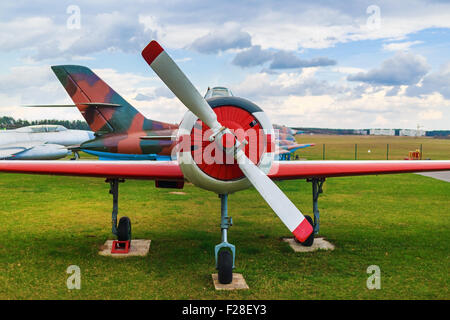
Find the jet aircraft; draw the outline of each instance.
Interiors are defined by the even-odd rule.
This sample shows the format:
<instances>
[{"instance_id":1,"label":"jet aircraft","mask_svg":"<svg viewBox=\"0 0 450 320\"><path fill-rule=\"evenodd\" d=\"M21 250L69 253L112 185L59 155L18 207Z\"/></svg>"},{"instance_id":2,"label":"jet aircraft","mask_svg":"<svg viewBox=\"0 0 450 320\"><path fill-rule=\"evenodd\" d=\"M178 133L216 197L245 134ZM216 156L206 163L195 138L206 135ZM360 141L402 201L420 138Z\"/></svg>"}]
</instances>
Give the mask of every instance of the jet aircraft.
<instances>
[{"instance_id":1,"label":"jet aircraft","mask_svg":"<svg viewBox=\"0 0 450 320\"><path fill-rule=\"evenodd\" d=\"M268 117L260 107L248 100L232 96L215 97L205 100L186 76L160 45L152 40L142 52L143 57L158 76L188 109L177 131L177 161L79 161L6 161L0 162L0 172L56 175L106 178L113 196L112 229L119 239L131 240L131 224L128 218L122 217L117 226L119 183L125 179L143 179L156 181L156 187L182 188L186 179L198 187L218 194L221 202L221 227L222 242L215 247L215 255L220 283L226 284L232 282L232 271L235 265L235 246L228 242L228 229L233 223L228 214L228 195L253 186L300 243L310 246L314 240L314 233L319 232L319 220L318 199L326 178L348 176L450 170L450 161L274 161L274 129ZM308 216L304 216L272 180L306 179L312 183L314 220ZM122 105L126 102L119 99L111 89L98 84L90 75L83 83L84 89L95 88L95 103L116 104ZM109 107L106 120L95 125L100 128L108 128L107 119L116 121L119 116L128 119L132 126L142 127L146 121L136 114L117 114L122 108L118 107ZM80 87L69 85L72 94L87 113L92 112L86 104L92 101L86 97Z\"/></svg>"},{"instance_id":2,"label":"jet aircraft","mask_svg":"<svg viewBox=\"0 0 450 320\"><path fill-rule=\"evenodd\" d=\"M94 132L83 130L70 130L60 125L33 125L11 130L0 131L0 159L17 160L52 160L62 158L72 153L70 146L75 146L94 138Z\"/></svg>"}]
</instances>

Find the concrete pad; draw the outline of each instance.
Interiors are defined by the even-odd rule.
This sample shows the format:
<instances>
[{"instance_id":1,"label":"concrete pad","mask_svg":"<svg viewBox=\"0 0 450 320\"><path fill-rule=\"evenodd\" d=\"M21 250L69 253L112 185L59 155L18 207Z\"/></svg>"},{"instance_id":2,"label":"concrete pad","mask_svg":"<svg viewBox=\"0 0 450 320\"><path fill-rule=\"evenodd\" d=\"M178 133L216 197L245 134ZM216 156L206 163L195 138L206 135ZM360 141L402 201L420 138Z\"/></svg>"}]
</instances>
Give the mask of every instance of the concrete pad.
<instances>
[{"instance_id":1,"label":"concrete pad","mask_svg":"<svg viewBox=\"0 0 450 320\"><path fill-rule=\"evenodd\" d=\"M450 182L450 171L441 171L439 172L428 172L416 173L418 174L429 177L437 179L448 182Z\"/></svg>"},{"instance_id":2,"label":"concrete pad","mask_svg":"<svg viewBox=\"0 0 450 320\"><path fill-rule=\"evenodd\" d=\"M151 240L137 239L135 240L131 240L129 253L111 253L112 246L113 240L107 240L104 245L100 249L99 254L103 256L108 256L122 258L134 256L146 256L149 252Z\"/></svg>"},{"instance_id":3,"label":"concrete pad","mask_svg":"<svg viewBox=\"0 0 450 320\"><path fill-rule=\"evenodd\" d=\"M326 238L321 237L319 238L315 238L314 241L313 245L309 247L303 246L295 241L294 238L285 238L282 240L288 243L289 243L290 247L296 252L311 252L319 250L334 250L335 246L329 242L324 239Z\"/></svg>"},{"instance_id":4,"label":"concrete pad","mask_svg":"<svg viewBox=\"0 0 450 320\"><path fill-rule=\"evenodd\" d=\"M214 285L216 290L236 290L249 289L249 288L242 274L237 273L233 273L233 278L231 283L229 284L223 284L219 283L218 278L218 274L216 273L217 274L212 274L212 277Z\"/></svg>"}]
</instances>

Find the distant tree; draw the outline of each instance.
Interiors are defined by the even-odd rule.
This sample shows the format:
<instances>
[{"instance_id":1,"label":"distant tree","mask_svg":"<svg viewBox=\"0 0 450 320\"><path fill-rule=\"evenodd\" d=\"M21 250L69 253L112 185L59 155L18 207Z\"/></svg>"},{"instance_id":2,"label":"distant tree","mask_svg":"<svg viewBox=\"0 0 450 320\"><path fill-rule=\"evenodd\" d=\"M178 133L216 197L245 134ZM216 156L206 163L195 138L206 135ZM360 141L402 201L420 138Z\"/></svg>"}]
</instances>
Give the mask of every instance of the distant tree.
<instances>
[{"instance_id":1,"label":"distant tree","mask_svg":"<svg viewBox=\"0 0 450 320\"><path fill-rule=\"evenodd\" d=\"M41 125L48 124L57 125L61 125L69 129L90 130L89 126L85 121L77 120L71 120L73 121L65 120L50 119L40 120L34 120L30 122L26 120L18 119L17 120L12 117L6 116L2 116L0 119L0 129L14 129L26 126L33 125Z\"/></svg>"}]
</instances>

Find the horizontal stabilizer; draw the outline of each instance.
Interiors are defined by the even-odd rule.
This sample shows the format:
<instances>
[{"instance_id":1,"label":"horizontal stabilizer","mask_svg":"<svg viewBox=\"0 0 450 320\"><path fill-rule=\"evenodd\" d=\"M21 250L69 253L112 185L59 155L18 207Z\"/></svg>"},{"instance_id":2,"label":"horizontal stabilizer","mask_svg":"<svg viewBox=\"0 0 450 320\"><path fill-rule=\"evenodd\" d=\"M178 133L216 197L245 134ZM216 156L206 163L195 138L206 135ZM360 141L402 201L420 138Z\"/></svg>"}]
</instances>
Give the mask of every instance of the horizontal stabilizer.
<instances>
[{"instance_id":1,"label":"horizontal stabilizer","mask_svg":"<svg viewBox=\"0 0 450 320\"><path fill-rule=\"evenodd\" d=\"M108 103L88 102L86 103L78 103L78 105L82 105L98 107L121 107L121 105L117 104ZM66 105L27 105L23 107L40 107L59 108L66 108L77 107L77 105L73 104L70 104Z\"/></svg>"},{"instance_id":2,"label":"horizontal stabilizer","mask_svg":"<svg viewBox=\"0 0 450 320\"><path fill-rule=\"evenodd\" d=\"M161 136L156 135L152 136L141 136L140 139L143 140L171 140L175 138L174 136Z\"/></svg>"}]
</instances>

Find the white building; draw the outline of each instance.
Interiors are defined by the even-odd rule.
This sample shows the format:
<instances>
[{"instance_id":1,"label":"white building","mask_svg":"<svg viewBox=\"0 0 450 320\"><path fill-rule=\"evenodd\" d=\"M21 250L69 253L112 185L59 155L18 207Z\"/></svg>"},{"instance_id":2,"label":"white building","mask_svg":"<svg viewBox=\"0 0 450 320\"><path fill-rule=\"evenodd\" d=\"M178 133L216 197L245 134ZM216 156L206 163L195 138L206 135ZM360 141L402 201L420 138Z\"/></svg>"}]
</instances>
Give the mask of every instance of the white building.
<instances>
[{"instance_id":1,"label":"white building","mask_svg":"<svg viewBox=\"0 0 450 320\"><path fill-rule=\"evenodd\" d=\"M424 130L408 129L402 129L399 131L399 135L402 136L425 136L426 132Z\"/></svg>"},{"instance_id":2,"label":"white building","mask_svg":"<svg viewBox=\"0 0 450 320\"><path fill-rule=\"evenodd\" d=\"M395 134L395 130L393 129L370 129L369 134L372 135L377 135L394 136Z\"/></svg>"}]
</instances>

